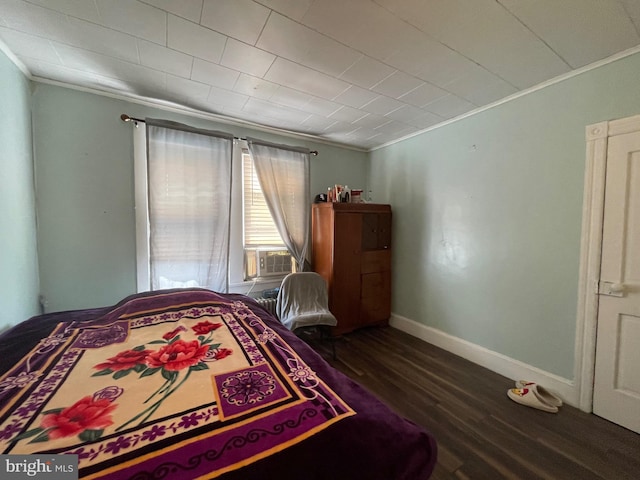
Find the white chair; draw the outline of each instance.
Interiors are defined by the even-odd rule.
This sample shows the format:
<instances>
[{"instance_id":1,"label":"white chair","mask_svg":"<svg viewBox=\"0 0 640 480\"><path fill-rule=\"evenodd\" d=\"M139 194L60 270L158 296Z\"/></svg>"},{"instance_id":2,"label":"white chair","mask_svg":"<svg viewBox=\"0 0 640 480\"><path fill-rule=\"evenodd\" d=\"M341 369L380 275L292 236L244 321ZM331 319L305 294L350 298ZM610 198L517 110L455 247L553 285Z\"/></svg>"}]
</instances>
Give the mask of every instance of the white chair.
<instances>
[{"instance_id":1,"label":"white chair","mask_svg":"<svg viewBox=\"0 0 640 480\"><path fill-rule=\"evenodd\" d=\"M335 346L330 333L330 327L337 325L337 320L328 307L328 295L326 282L320 275L314 272L300 272L287 275L283 280L277 297L276 314L282 324L299 336L302 332L309 334L315 331L319 332L322 338L327 338L331 341L333 357L335 359Z\"/></svg>"}]
</instances>

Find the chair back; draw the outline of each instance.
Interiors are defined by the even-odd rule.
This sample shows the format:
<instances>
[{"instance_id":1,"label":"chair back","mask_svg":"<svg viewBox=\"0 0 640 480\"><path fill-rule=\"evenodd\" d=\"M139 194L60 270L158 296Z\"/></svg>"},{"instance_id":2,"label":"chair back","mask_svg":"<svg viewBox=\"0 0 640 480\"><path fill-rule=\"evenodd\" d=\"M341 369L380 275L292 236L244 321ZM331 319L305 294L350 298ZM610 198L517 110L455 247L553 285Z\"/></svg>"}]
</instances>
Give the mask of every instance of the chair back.
<instances>
[{"instance_id":1,"label":"chair back","mask_svg":"<svg viewBox=\"0 0 640 480\"><path fill-rule=\"evenodd\" d=\"M287 275L283 280L277 298L276 313L281 322L291 330L307 326L322 325L336 326L337 321L328 309L328 294L326 282L322 276L315 272L298 272Z\"/></svg>"}]
</instances>

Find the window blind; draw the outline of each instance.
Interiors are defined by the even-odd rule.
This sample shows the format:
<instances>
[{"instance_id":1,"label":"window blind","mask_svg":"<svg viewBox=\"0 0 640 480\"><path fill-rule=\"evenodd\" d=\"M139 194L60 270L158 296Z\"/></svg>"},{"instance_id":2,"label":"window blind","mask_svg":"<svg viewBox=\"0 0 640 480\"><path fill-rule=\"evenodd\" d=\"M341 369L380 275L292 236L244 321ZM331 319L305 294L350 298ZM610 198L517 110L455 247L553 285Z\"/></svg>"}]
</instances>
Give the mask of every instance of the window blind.
<instances>
[{"instance_id":1,"label":"window blind","mask_svg":"<svg viewBox=\"0 0 640 480\"><path fill-rule=\"evenodd\" d=\"M252 159L248 153L243 153L242 157L243 161L243 205L244 227L244 247L273 246L285 246L274 223L270 212L267 205L254 168Z\"/></svg>"}]
</instances>

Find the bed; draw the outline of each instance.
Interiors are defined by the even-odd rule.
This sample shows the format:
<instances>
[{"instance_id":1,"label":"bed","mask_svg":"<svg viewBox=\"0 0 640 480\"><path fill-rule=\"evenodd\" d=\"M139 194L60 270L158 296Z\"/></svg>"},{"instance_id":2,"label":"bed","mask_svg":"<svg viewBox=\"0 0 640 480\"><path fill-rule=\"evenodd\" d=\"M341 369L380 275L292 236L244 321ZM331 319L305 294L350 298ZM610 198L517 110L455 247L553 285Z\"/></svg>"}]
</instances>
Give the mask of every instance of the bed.
<instances>
[{"instance_id":1,"label":"bed","mask_svg":"<svg viewBox=\"0 0 640 480\"><path fill-rule=\"evenodd\" d=\"M426 430L403 418L328 363L251 298L236 294L221 294L202 289L177 289L135 294L110 307L47 314L31 318L0 335L0 454L77 454L80 478L135 479L365 479L369 480L428 479L436 462L436 441Z\"/></svg>"}]
</instances>

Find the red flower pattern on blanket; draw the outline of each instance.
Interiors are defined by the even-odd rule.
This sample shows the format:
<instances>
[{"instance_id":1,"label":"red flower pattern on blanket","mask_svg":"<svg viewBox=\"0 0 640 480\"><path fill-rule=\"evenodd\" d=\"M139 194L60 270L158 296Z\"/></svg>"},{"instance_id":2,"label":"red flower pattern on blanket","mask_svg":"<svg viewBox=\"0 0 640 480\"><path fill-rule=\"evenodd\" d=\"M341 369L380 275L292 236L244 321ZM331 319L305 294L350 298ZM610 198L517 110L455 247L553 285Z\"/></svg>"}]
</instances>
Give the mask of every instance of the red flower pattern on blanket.
<instances>
[{"instance_id":1,"label":"red flower pattern on blanket","mask_svg":"<svg viewBox=\"0 0 640 480\"><path fill-rule=\"evenodd\" d=\"M163 335L163 339L168 340L169 340L174 337L178 334L183 331L186 331L186 328L184 326L180 326L175 329L171 331L166 333Z\"/></svg>"},{"instance_id":2,"label":"red flower pattern on blanket","mask_svg":"<svg viewBox=\"0 0 640 480\"><path fill-rule=\"evenodd\" d=\"M79 434L86 430L97 430L102 429L113 424L110 413L118 406L107 399L99 400L95 400L90 396L86 396L79 400L71 406L66 408L59 412L53 412L45 415L41 423L41 428L50 429L48 433L50 439L72 436Z\"/></svg>"},{"instance_id":3,"label":"red flower pattern on blanket","mask_svg":"<svg viewBox=\"0 0 640 480\"><path fill-rule=\"evenodd\" d=\"M45 410L39 427L29 430L18 436L15 440L21 440L26 438L35 437L28 443L34 443L48 441L54 439L68 437L77 435L82 441L92 441L100 437L106 427L113 425L111 414L119 405L112 402L120 395L121 391L107 398L102 397L99 391L92 396L85 396L68 407Z\"/></svg>"},{"instance_id":4,"label":"red flower pattern on blanket","mask_svg":"<svg viewBox=\"0 0 640 480\"><path fill-rule=\"evenodd\" d=\"M226 348L220 348L214 352L213 356L216 360L220 360L232 354L234 352L230 349Z\"/></svg>"},{"instance_id":5,"label":"red flower pattern on blanket","mask_svg":"<svg viewBox=\"0 0 640 480\"><path fill-rule=\"evenodd\" d=\"M196 334L201 335L205 335L223 326L221 323L212 323L208 321L199 322L199 323L192 327L192 329Z\"/></svg>"},{"instance_id":6,"label":"red flower pattern on blanket","mask_svg":"<svg viewBox=\"0 0 640 480\"><path fill-rule=\"evenodd\" d=\"M134 422L141 424L148 420L160 406L164 400L184 384L192 372L209 369L206 362L219 361L233 354L233 350L226 348L221 348L221 343L213 343L213 332L221 327L223 323L213 323L209 321L202 321L190 328L198 337L193 340L182 340L180 332L188 332L187 328L180 326L163 334L161 339L150 341L148 345L163 345L157 350L146 349L146 345L139 345L129 350L123 351L101 363L94 366L97 371L93 376L113 375L115 381L134 372L138 374L140 379L159 373L164 378L165 382L142 403L149 405L142 411L116 429L117 432ZM178 383L180 373L184 371L184 375ZM155 398L155 402L149 403Z\"/></svg>"},{"instance_id":7,"label":"red flower pattern on blanket","mask_svg":"<svg viewBox=\"0 0 640 480\"><path fill-rule=\"evenodd\" d=\"M163 347L159 351L151 352L146 358L146 364L152 368L162 368L168 371L179 371L200 363L204 358L210 347L209 345L203 345L197 340L190 341L178 340Z\"/></svg>"},{"instance_id":8,"label":"red flower pattern on blanket","mask_svg":"<svg viewBox=\"0 0 640 480\"><path fill-rule=\"evenodd\" d=\"M142 350L128 350L120 352L115 356L107 359L107 361L96 365L94 368L101 370L109 369L114 372L126 370L134 368L137 364L144 363L146 357L153 351L144 349Z\"/></svg>"}]
</instances>

